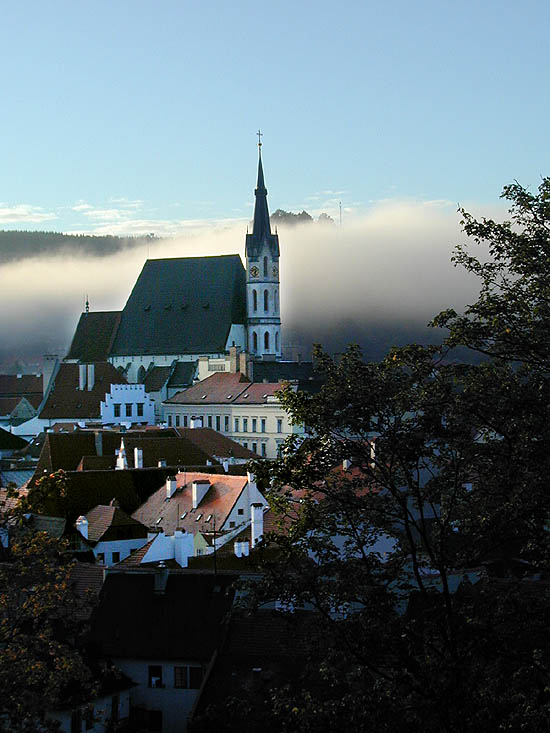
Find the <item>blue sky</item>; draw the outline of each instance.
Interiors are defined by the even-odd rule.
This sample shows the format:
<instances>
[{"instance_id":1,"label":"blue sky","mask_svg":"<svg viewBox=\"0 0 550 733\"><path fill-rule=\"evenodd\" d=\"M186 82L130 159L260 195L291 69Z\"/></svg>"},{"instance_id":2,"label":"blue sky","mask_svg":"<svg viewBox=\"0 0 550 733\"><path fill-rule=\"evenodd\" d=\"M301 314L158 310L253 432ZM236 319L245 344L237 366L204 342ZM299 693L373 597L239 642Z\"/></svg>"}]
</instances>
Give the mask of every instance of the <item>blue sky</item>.
<instances>
[{"instance_id":1,"label":"blue sky","mask_svg":"<svg viewBox=\"0 0 550 733\"><path fill-rule=\"evenodd\" d=\"M503 185L515 179L535 189L542 175L550 174L548 136L550 2L481 0L456 3L429 0L384 2L244 2L151 0L33 1L3 3L0 51L2 86L0 193L0 228L123 233L175 233L199 225L251 217L257 153L255 131L262 127L266 176L271 208L337 213L340 199L347 217L366 212L381 201L438 201L479 205L495 203Z\"/></svg>"}]
</instances>

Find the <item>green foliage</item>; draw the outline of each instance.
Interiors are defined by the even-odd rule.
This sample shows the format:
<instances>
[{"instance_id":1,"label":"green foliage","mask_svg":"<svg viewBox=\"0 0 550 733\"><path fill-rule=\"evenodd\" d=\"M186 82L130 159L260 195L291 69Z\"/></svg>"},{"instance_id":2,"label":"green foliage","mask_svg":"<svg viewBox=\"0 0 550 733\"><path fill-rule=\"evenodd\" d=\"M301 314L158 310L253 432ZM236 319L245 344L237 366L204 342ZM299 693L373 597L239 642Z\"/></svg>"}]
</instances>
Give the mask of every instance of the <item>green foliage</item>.
<instances>
[{"instance_id":1,"label":"green foliage","mask_svg":"<svg viewBox=\"0 0 550 733\"><path fill-rule=\"evenodd\" d=\"M395 348L380 363L365 363L358 348L350 347L337 364L319 350L316 356L327 381L322 391L313 395L285 390L281 400L294 421L307 425L310 438L291 447L281 461L256 466L259 482L271 488L270 500L280 513L282 533L269 534L261 566L265 577L249 596L254 606L278 599L291 608L311 608L324 644L310 643L309 657L299 681L287 686L274 684L262 703L280 731L321 731L335 728L380 731L547 730L550 717L550 647L547 635L550 605L545 577L550 559L548 524L550 502L547 482L550 466L550 180L545 178L535 196L515 184L504 189L504 196L512 201L511 221L500 224L463 213L465 234L488 244L489 260L481 262L460 247L454 259L481 279L480 297L462 316L447 310L433 321L451 330L444 346ZM477 365L450 362L448 348L460 345L494 357Z\"/></svg>"},{"instance_id":2,"label":"green foliage","mask_svg":"<svg viewBox=\"0 0 550 733\"><path fill-rule=\"evenodd\" d=\"M84 663L78 649L83 628L82 604L75 596L70 586L71 564L67 562L64 545L45 533L22 532L10 547L10 561L0 565L0 686L2 693L0 700L0 730L29 733L39 730L57 730L56 724L46 719L46 714L60 708L83 703L89 699L93 691L90 672Z\"/></svg>"}]
</instances>

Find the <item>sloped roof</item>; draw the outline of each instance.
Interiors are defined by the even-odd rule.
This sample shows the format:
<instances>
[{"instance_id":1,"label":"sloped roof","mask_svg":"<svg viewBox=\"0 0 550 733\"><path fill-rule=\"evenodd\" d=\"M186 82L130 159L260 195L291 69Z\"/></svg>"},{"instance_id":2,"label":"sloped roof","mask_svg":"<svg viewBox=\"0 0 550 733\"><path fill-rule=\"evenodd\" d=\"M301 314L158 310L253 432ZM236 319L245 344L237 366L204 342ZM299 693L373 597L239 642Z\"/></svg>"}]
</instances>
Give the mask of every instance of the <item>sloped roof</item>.
<instances>
[{"instance_id":1,"label":"sloped roof","mask_svg":"<svg viewBox=\"0 0 550 733\"><path fill-rule=\"evenodd\" d=\"M88 540L95 542L102 540L127 539L142 537L147 537L147 528L138 521L134 519L124 512L119 506L109 505L99 505L95 507L86 514L86 518L88 521Z\"/></svg>"},{"instance_id":2,"label":"sloped roof","mask_svg":"<svg viewBox=\"0 0 550 733\"><path fill-rule=\"evenodd\" d=\"M0 450L17 450L25 448L28 444L28 442L22 438L9 432L4 429L0 427Z\"/></svg>"},{"instance_id":3,"label":"sloped roof","mask_svg":"<svg viewBox=\"0 0 550 733\"><path fill-rule=\"evenodd\" d=\"M228 404L234 401L235 397L249 387L251 381L245 376L239 372L235 373L225 372L217 372L189 388L178 393L166 401L166 403L187 404Z\"/></svg>"},{"instance_id":4,"label":"sloped roof","mask_svg":"<svg viewBox=\"0 0 550 733\"><path fill-rule=\"evenodd\" d=\"M5 396L26 396L28 400L30 395L42 395L43 387L43 379L42 375L27 374L15 375L8 375L2 374L0 377L0 395Z\"/></svg>"},{"instance_id":5,"label":"sloped roof","mask_svg":"<svg viewBox=\"0 0 550 733\"><path fill-rule=\"evenodd\" d=\"M182 438L192 443L199 448L207 455L211 457L217 456L222 457L228 457L232 456L241 459L256 459L257 455L230 438L210 428L177 428L178 431Z\"/></svg>"},{"instance_id":6,"label":"sloped roof","mask_svg":"<svg viewBox=\"0 0 550 733\"><path fill-rule=\"evenodd\" d=\"M176 475L177 489L170 499L166 499L166 489L164 485L133 513L133 517L148 527L161 527L167 535L179 528L194 534L203 530L221 529L234 505L247 483L247 476L221 475L197 472L183 472ZM192 507L192 482L197 481L209 481L210 487L195 511ZM210 522L206 521L209 515L213 515ZM184 512L186 516L182 519Z\"/></svg>"},{"instance_id":7,"label":"sloped roof","mask_svg":"<svg viewBox=\"0 0 550 733\"><path fill-rule=\"evenodd\" d=\"M86 363L107 361L120 321L121 312L117 311L110 312L90 312L81 314L68 354L66 359L75 359Z\"/></svg>"},{"instance_id":8,"label":"sloped roof","mask_svg":"<svg viewBox=\"0 0 550 733\"><path fill-rule=\"evenodd\" d=\"M92 622L91 639L99 644L102 653L111 656L122 657L208 661L220 641L220 627L233 602L233 592L227 592L236 577L232 575L212 575L196 574L185 571L153 571L145 572L141 569L120 568L111 569L106 576L99 603ZM155 578L160 572L166 583L162 593L155 593Z\"/></svg>"},{"instance_id":9,"label":"sloped roof","mask_svg":"<svg viewBox=\"0 0 550 733\"><path fill-rule=\"evenodd\" d=\"M121 322L111 351L111 355L158 354L206 354L224 351L231 323L244 324L246 320L245 272L239 255L224 255L213 257L200 257L147 260L122 313Z\"/></svg>"},{"instance_id":10,"label":"sloped roof","mask_svg":"<svg viewBox=\"0 0 550 733\"><path fill-rule=\"evenodd\" d=\"M61 363L45 405L38 416L43 419L61 419L66 418L87 419L100 417L100 402L105 398L105 394L110 391L110 384L126 384L126 380L110 362L100 362L95 364L94 386L91 391L87 389L79 390L79 365L75 363Z\"/></svg>"},{"instance_id":11,"label":"sloped roof","mask_svg":"<svg viewBox=\"0 0 550 733\"><path fill-rule=\"evenodd\" d=\"M146 376L144 382L145 390L147 393L160 391L167 381L171 371L172 367L168 366L155 366Z\"/></svg>"},{"instance_id":12,"label":"sloped roof","mask_svg":"<svg viewBox=\"0 0 550 733\"><path fill-rule=\"evenodd\" d=\"M123 560L118 563L117 562L117 566L130 567L139 567L142 563L143 559L152 545L156 538L155 536L139 549L135 550Z\"/></svg>"},{"instance_id":13,"label":"sloped roof","mask_svg":"<svg viewBox=\"0 0 550 733\"><path fill-rule=\"evenodd\" d=\"M193 379L196 368L196 361L178 361L175 365L172 375L171 375L167 386L173 388L191 386L193 383Z\"/></svg>"},{"instance_id":14,"label":"sloped roof","mask_svg":"<svg viewBox=\"0 0 550 733\"><path fill-rule=\"evenodd\" d=\"M325 377L319 372L315 371L314 364L310 362L276 361L255 361L252 365L252 374L254 382L273 382L298 381L298 389L309 392L318 392L323 383Z\"/></svg>"},{"instance_id":15,"label":"sloped roof","mask_svg":"<svg viewBox=\"0 0 550 733\"><path fill-rule=\"evenodd\" d=\"M251 383L248 388L235 398L232 402L239 404L262 404L267 402L268 398L274 396L278 390L282 389L283 385L280 383Z\"/></svg>"}]
</instances>

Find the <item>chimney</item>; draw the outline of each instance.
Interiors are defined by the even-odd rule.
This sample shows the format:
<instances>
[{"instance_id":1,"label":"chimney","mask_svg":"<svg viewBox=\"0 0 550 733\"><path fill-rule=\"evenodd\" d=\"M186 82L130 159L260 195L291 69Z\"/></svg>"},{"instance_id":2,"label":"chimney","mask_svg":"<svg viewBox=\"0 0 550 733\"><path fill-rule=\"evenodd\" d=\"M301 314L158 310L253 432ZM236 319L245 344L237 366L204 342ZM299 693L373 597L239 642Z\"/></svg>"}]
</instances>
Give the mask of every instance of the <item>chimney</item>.
<instances>
[{"instance_id":1,"label":"chimney","mask_svg":"<svg viewBox=\"0 0 550 733\"><path fill-rule=\"evenodd\" d=\"M143 468L143 449L136 447L134 449L134 467L137 468Z\"/></svg>"},{"instance_id":2,"label":"chimney","mask_svg":"<svg viewBox=\"0 0 550 733\"><path fill-rule=\"evenodd\" d=\"M249 486L249 492L257 488L255 478L255 474L249 471L247 471L247 479Z\"/></svg>"},{"instance_id":3,"label":"chimney","mask_svg":"<svg viewBox=\"0 0 550 733\"><path fill-rule=\"evenodd\" d=\"M247 353L245 352L240 352L239 357L239 370L244 376L248 376Z\"/></svg>"},{"instance_id":4,"label":"chimney","mask_svg":"<svg viewBox=\"0 0 550 733\"><path fill-rule=\"evenodd\" d=\"M193 554L193 537L188 533L176 529L174 533L174 558L180 567L188 567L188 557Z\"/></svg>"},{"instance_id":5,"label":"chimney","mask_svg":"<svg viewBox=\"0 0 550 733\"><path fill-rule=\"evenodd\" d=\"M241 544L242 556L245 557L249 556L250 546L250 544L248 540L244 540Z\"/></svg>"},{"instance_id":6,"label":"chimney","mask_svg":"<svg viewBox=\"0 0 550 733\"><path fill-rule=\"evenodd\" d=\"M201 480L196 480L192 482L192 508L196 509L206 494L210 487L210 481L206 479Z\"/></svg>"},{"instance_id":7,"label":"chimney","mask_svg":"<svg viewBox=\"0 0 550 733\"><path fill-rule=\"evenodd\" d=\"M154 593L158 595L162 595L165 593L169 572L165 567L163 562L161 566L160 563L158 569L155 569L154 576Z\"/></svg>"},{"instance_id":8,"label":"chimney","mask_svg":"<svg viewBox=\"0 0 550 733\"><path fill-rule=\"evenodd\" d=\"M43 364L42 374L43 382L43 396L45 396L47 392L50 382L55 370L56 365L58 361L58 356L55 354L48 354L44 355Z\"/></svg>"},{"instance_id":9,"label":"chimney","mask_svg":"<svg viewBox=\"0 0 550 733\"><path fill-rule=\"evenodd\" d=\"M349 459L344 459L342 464L344 472L350 469L351 467L351 460Z\"/></svg>"},{"instance_id":10,"label":"chimney","mask_svg":"<svg viewBox=\"0 0 550 733\"><path fill-rule=\"evenodd\" d=\"M95 383L95 364L88 364L87 369L87 388L90 392L93 388Z\"/></svg>"},{"instance_id":11,"label":"chimney","mask_svg":"<svg viewBox=\"0 0 550 733\"><path fill-rule=\"evenodd\" d=\"M235 374L238 370L238 351L236 346L231 346L229 350L230 366L230 370L229 368L230 373Z\"/></svg>"},{"instance_id":12,"label":"chimney","mask_svg":"<svg viewBox=\"0 0 550 733\"><path fill-rule=\"evenodd\" d=\"M259 502L251 503L251 543L253 549L263 535L263 504Z\"/></svg>"},{"instance_id":13,"label":"chimney","mask_svg":"<svg viewBox=\"0 0 550 733\"><path fill-rule=\"evenodd\" d=\"M229 468L229 461L226 459L224 459L222 464L223 466L224 472L227 473Z\"/></svg>"},{"instance_id":14,"label":"chimney","mask_svg":"<svg viewBox=\"0 0 550 733\"><path fill-rule=\"evenodd\" d=\"M79 389L80 391L84 391L86 386L86 364L79 364Z\"/></svg>"},{"instance_id":15,"label":"chimney","mask_svg":"<svg viewBox=\"0 0 550 733\"><path fill-rule=\"evenodd\" d=\"M242 555L242 544L244 544L240 541L235 541L234 544L234 553L237 558L240 558Z\"/></svg>"},{"instance_id":16,"label":"chimney","mask_svg":"<svg viewBox=\"0 0 550 733\"><path fill-rule=\"evenodd\" d=\"M203 426L203 417L201 416L193 416L190 418L190 422L189 424L191 429L195 429L202 428Z\"/></svg>"},{"instance_id":17,"label":"chimney","mask_svg":"<svg viewBox=\"0 0 550 733\"><path fill-rule=\"evenodd\" d=\"M82 515L77 518L76 523L76 528L85 539L88 539L88 519Z\"/></svg>"},{"instance_id":18,"label":"chimney","mask_svg":"<svg viewBox=\"0 0 550 733\"><path fill-rule=\"evenodd\" d=\"M97 456L103 456L103 435L101 431L95 431L94 436L95 445L96 453Z\"/></svg>"},{"instance_id":19,"label":"chimney","mask_svg":"<svg viewBox=\"0 0 550 733\"><path fill-rule=\"evenodd\" d=\"M124 445L124 440L122 437L121 441L121 445L116 458L115 470L123 470L128 469L128 464L126 456L126 453Z\"/></svg>"},{"instance_id":20,"label":"chimney","mask_svg":"<svg viewBox=\"0 0 550 733\"><path fill-rule=\"evenodd\" d=\"M175 476L168 476L166 480L166 498L169 499L173 496L177 488L177 482Z\"/></svg>"}]
</instances>

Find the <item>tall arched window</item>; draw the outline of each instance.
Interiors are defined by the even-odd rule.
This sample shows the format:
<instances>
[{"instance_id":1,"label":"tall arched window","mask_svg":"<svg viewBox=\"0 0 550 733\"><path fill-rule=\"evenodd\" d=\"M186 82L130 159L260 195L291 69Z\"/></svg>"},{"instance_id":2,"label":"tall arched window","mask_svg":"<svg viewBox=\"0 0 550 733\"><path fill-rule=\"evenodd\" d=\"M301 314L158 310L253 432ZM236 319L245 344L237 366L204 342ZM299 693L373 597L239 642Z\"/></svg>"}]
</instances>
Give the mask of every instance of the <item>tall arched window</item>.
<instances>
[{"instance_id":1,"label":"tall arched window","mask_svg":"<svg viewBox=\"0 0 550 733\"><path fill-rule=\"evenodd\" d=\"M258 348L258 340L257 333L255 332L253 332L253 351L256 352L257 352Z\"/></svg>"},{"instance_id":2,"label":"tall arched window","mask_svg":"<svg viewBox=\"0 0 550 733\"><path fill-rule=\"evenodd\" d=\"M264 312L268 312L269 308L269 296L268 291L266 288L264 291Z\"/></svg>"},{"instance_id":3,"label":"tall arched window","mask_svg":"<svg viewBox=\"0 0 550 733\"><path fill-rule=\"evenodd\" d=\"M266 352L269 352L269 332L266 331L264 335L264 348Z\"/></svg>"},{"instance_id":4,"label":"tall arched window","mask_svg":"<svg viewBox=\"0 0 550 733\"><path fill-rule=\"evenodd\" d=\"M275 351L278 352L279 350L279 334L277 331L275 334Z\"/></svg>"},{"instance_id":5,"label":"tall arched window","mask_svg":"<svg viewBox=\"0 0 550 733\"><path fill-rule=\"evenodd\" d=\"M274 306L275 312L277 312L279 307L278 298L278 292L277 288L274 292Z\"/></svg>"},{"instance_id":6,"label":"tall arched window","mask_svg":"<svg viewBox=\"0 0 550 733\"><path fill-rule=\"evenodd\" d=\"M144 366L142 365L141 365L138 370L137 377L137 382L140 383L144 383L146 375L146 371Z\"/></svg>"},{"instance_id":7,"label":"tall arched window","mask_svg":"<svg viewBox=\"0 0 550 733\"><path fill-rule=\"evenodd\" d=\"M263 261L263 276L266 277L268 276L268 260L267 256L264 256Z\"/></svg>"},{"instance_id":8,"label":"tall arched window","mask_svg":"<svg viewBox=\"0 0 550 733\"><path fill-rule=\"evenodd\" d=\"M253 310L256 311L257 311L257 304L258 306L257 299L257 292L255 289L252 291L253 299Z\"/></svg>"}]
</instances>

